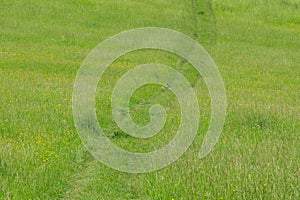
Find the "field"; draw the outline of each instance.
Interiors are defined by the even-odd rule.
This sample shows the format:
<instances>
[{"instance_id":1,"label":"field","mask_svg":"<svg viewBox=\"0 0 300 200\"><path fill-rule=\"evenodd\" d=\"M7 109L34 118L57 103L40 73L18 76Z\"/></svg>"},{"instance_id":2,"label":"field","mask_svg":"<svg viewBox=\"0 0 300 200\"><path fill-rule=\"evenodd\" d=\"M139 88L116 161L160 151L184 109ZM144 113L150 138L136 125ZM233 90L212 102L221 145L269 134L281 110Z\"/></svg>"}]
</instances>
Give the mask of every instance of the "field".
<instances>
[{"instance_id":1,"label":"field","mask_svg":"<svg viewBox=\"0 0 300 200\"><path fill-rule=\"evenodd\" d=\"M0 199L204 199L300 199L300 17L300 0L245 0L241 1L227 0L212 1L206 0L157 0L153 1L137 0L52 0L0 0ZM180 116L179 105L174 95L165 88L155 85L146 85L133 94L130 104L132 117L135 122L142 125L149 123L148 108L157 102L164 106L168 113L168 117L164 129L156 136L147 140L132 138L118 128L111 115L110 97L117 80L128 70L140 64L153 62L167 64L183 74L190 82L198 95L198 99L201 112L200 125L196 139L186 153L177 161L162 170L143 174L133 174L116 171L98 162L84 147L74 126L72 111L72 92L77 71L86 57L93 48L107 38L122 31L139 27L162 27L174 29L188 35L199 42L211 55L218 67L225 83L227 99L227 113L225 125L221 136L213 152L203 159L198 158L199 149L209 126L210 114L210 98L205 83L193 67L175 55L157 50L141 50L124 55L111 65L104 75L97 89L96 104L99 123L112 142L125 149L135 152L146 152L161 148L173 137L178 127Z\"/></svg>"}]
</instances>

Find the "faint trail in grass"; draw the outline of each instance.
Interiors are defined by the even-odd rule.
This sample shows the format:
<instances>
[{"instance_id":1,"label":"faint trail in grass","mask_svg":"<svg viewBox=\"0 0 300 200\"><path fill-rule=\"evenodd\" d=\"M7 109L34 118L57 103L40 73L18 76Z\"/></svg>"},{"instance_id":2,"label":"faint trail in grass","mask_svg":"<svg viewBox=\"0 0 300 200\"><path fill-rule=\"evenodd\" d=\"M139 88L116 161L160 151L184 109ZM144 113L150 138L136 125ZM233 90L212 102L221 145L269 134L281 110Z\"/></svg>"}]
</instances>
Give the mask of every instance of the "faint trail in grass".
<instances>
[{"instance_id":1,"label":"faint trail in grass","mask_svg":"<svg viewBox=\"0 0 300 200\"><path fill-rule=\"evenodd\" d=\"M92 182L95 176L100 173L96 171L99 166L99 162L94 159L87 162L84 161L83 163L85 167L80 171L76 174L74 174L73 180L71 184L71 188L65 193L63 199L79 199L86 194L85 189L90 182ZM210 39L211 44L214 44L216 40L216 22L214 14L210 0L206 0L204 5L203 3L204 1L198 0L192 0L192 4L193 14L192 18L193 24L193 31L192 38L198 41L200 36L200 32L206 27L199 27L199 20L201 20L199 16L202 12L203 8L199 3L200 1L202 2L202 6L205 5L208 13L210 21L209 20L211 30L207 30L210 34ZM151 102L161 98L165 98L166 93L167 89L163 91L159 92L155 95L153 95L151 99L148 100ZM191 84L193 88L197 87L197 86L202 79L200 79L198 74L198 78L194 81ZM176 63L179 67L183 66L186 62L181 59ZM140 105L138 103L132 110L137 110ZM170 102L170 107L176 103L176 98L174 102ZM183 74L187 73L188 68L182 71ZM116 171L115 175L116 174L122 174ZM120 179L116 179L116 182L120 181ZM143 199L147 199L147 197L143 197ZM134 179L134 176L130 178ZM99 193L99 198L101 195Z\"/></svg>"},{"instance_id":2,"label":"faint trail in grass","mask_svg":"<svg viewBox=\"0 0 300 200\"><path fill-rule=\"evenodd\" d=\"M63 198L61 199L78 199L82 193L84 193L83 189L83 185L86 185L89 181L90 176L91 178L91 174L95 174L95 167L94 167L97 162L95 159L84 164L85 168L80 171L75 175L71 178L75 180L73 181L70 189L65 193Z\"/></svg>"},{"instance_id":3,"label":"faint trail in grass","mask_svg":"<svg viewBox=\"0 0 300 200\"><path fill-rule=\"evenodd\" d=\"M212 7L212 3L211 0L206 0L206 4L210 18L211 30L212 28L211 33L212 31L211 36L211 40L213 45L214 44L216 43L217 35L217 25L216 25L217 23L215 15Z\"/></svg>"},{"instance_id":4,"label":"faint trail in grass","mask_svg":"<svg viewBox=\"0 0 300 200\"><path fill-rule=\"evenodd\" d=\"M144 199L150 199L143 191L143 181L138 175L134 174L129 174L123 173L109 169L105 166L99 163L97 160L94 159L84 164L84 169L79 172L72 177L73 181L70 189L65 193L61 199L121 199Z\"/></svg>"},{"instance_id":5,"label":"faint trail in grass","mask_svg":"<svg viewBox=\"0 0 300 200\"><path fill-rule=\"evenodd\" d=\"M191 1L192 11L192 17L191 21L193 22L193 32L192 37L197 41L204 39L208 39L206 38L202 38L199 36L205 32L208 32L210 43L210 45L214 45L216 41L216 35L217 30L216 25L216 18L212 7L212 3L211 0L193 0ZM205 16L207 15L209 19L209 25L208 27L204 26L203 22L207 20Z\"/></svg>"}]
</instances>

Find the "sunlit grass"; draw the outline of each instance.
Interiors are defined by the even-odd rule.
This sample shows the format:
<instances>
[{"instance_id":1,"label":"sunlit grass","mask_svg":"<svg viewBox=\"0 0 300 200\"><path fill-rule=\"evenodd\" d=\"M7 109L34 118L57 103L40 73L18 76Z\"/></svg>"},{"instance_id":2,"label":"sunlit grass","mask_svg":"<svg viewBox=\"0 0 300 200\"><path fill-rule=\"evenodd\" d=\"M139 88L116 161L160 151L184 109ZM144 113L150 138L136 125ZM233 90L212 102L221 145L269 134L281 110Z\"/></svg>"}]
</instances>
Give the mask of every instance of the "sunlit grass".
<instances>
[{"instance_id":1,"label":"sunlit grass","mask_svg":"<svg viewBox=\"0 0 300 200\"><path fill-rule=\"evenodd\" d=\"M99 1L93 0L51 1L0 1L0 199L299 199L300 171L300 122L300 94L300 2L296 0L276 0L272 1L254 0L234 1L230 0L212 1L212 8L215 16L216 27L211 27L213 22L204 0L194 4L189 1L172 0L168 1ZM175 133L180 115L175 96L158 86L146 86L135 92L131 100L132 116L137 123L144 124L149 122L148 111L149 106L158 102L165 106L169 114L166 126L161 133L149 140L134 139L119 130L112 118L110 108L110 95L117 78L136 65L152 62L170 65L185 75L197 91L201 112L199 133L191 147L177 162L162 170L147 174L128 174L113 170L95 160L83 146L74 127L72 115L72 89L76 74L83 60L94 47L106 38L121 31L143 26L157 26L175 29L184 33L199 41L209 51L219 68L224 80L227 93L227 117L223 133L213 152L203 160L198 159L199 148L209 124L210 110L210 98L205 85L192 68L175 55L158 51L146 50L131 53L119 59L111 66L98 86L97 95L97 114L100 122L112 142L128 150L144 152L160 148L168 142Z\"/></svg>"}]
</instances>

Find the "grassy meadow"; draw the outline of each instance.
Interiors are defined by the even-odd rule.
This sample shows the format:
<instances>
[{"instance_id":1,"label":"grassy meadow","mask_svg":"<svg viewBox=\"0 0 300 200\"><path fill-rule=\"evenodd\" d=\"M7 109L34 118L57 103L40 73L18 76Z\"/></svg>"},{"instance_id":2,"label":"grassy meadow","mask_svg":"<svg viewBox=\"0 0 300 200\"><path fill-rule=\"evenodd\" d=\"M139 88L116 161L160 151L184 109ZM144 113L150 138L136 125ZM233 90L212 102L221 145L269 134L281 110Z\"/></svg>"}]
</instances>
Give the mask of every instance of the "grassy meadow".
<instances>
[{"instance_id":1,"label":"grassy meadow","mask_svg":"<svg viewBox=\"0 0 300 200\"><path fill-rule=\"evenodd\" d=\"M0 199L161 199L165 200L194 199L300 199L300 0L155 0L151 1L141 0L49 0L0 0ZM138 124L144 125L149 123L148 109L151 105L159 103L165 107L168 114L167 121L162 131L155 137L147 139L132 138L118 128L111 115L110 98L114 86L119 78L130 69L140 64L151 63L167 64L182 73L190 82L197 93L201 113L197 137L186 153L176 162L161 170L145 174L132 174L116 171L98 162L84 147L75 129L72 114L72 90L77 71L88 53L98 44L107 38L122 31L139 27L163 27L177 30L188 35L199 42L210 54L216 63L221 73L225 84L227 97L227 117L223 132L213 152L200 161L198 155L204 136L209 126L210 114L210 99L205 83L191 66L175 55L157 50L143 50L132 52L121 57L110 66L99 83L96 98L97 102L96 106L99 123L112 142L125 149L135 152L148 152L163 147L175 134L180 121L180 108L175 96L165 88L155 85L146 85L133 94L130 104L132 118Z\"/></svg>"}]
</instances>

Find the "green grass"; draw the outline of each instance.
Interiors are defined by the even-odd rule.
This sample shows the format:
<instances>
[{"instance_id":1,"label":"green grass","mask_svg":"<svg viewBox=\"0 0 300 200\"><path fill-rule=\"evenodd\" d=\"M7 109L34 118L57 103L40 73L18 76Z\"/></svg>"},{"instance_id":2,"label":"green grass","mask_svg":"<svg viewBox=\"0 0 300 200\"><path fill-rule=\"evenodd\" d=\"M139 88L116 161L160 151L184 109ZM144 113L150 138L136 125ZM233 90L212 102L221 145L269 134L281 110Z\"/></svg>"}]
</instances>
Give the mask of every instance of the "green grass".
<instances>
[{"instance_id":1,"label":"green grass","mask_svg":"<svg viewBox=\"0 0 300 200\"><path fill-rule=\"evenodd\" d=\"M170 0L166 1L122 0L115 1L101 0L64 0L60 1L30 0L0 1L0 199L183 199L300 199L300 10L300 0L251 0L235 1L231 0L209 1ZM121 75L138 64L154 62L170 65L185 75L195 88L199 97L201 116L199 133L189 150L177 161L164 169L146 174L128 174L113 170L95 160L83 146L74 127L71 104L73 83L77 72L83 60L96 45L108 37L124 30L145 26L154 26L170 28L180 31L199 41L208 51L214 59L223 77L227 93L227 117L222 135L213 152L201 161L198 157L199 149L209 124L210 112L210 99L204 82L189 65L176 56L168 53L152 50L144 50L130 53L117 60L108 70L99 84L97 94L97 113L99 122L113 142L121 147L132 151L145 152L161 148L175 135L180 119L179 106L174 95L159 86L148 85L135 92L131 99L131 111L134 121L140 125L149 122L147 111L152 104L160 102L169 113L166 125L160 134L148 140L141 140L129 137L117 127L111 115L109 99L114 85Z\"/></svg>"}]
</instances>

